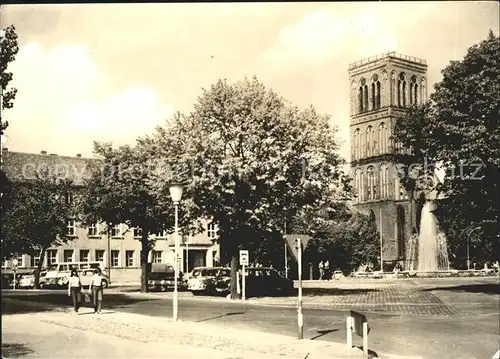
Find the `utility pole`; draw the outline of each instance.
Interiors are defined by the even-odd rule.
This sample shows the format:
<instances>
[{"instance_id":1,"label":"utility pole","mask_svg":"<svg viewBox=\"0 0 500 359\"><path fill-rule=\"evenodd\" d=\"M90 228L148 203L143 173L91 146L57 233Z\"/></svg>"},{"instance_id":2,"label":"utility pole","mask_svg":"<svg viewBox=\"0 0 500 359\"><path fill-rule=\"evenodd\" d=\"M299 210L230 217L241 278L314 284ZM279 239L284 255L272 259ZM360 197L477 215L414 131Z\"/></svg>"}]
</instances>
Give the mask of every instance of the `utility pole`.
<instances>
[{"instance_id":1,"label":"utility pole","mask_svg":"<svg viewBox=\"0 0 500 359\"><path fill-rule=\"evenodd\" d=\"M383 245L382 226L382 210L380 207L379 212L379 217L380 215L379 222L379 227L380 245L380 262L381 260L380 267L381 267L380 269L383 274Z\"/></svg>"}]
</instances>

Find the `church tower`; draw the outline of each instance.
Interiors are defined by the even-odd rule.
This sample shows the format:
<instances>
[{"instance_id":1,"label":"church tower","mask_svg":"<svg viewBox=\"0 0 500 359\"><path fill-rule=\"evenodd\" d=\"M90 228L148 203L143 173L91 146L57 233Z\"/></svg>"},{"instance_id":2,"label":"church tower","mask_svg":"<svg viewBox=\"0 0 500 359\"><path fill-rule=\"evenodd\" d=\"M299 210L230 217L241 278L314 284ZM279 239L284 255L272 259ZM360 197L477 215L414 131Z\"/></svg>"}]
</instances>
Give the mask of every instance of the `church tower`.
<instances>
[{"instance_id":1,"label":"church tower","mask_svg":"<svg viewBox=\"0 0 500 359\"><path fill-rule=\"evenodd\" d=\"M351 173L356 194L354 205L356 209L369 215L375 221L382 235L382 247L384 270L391 270L397 262L402 262L406 270L408 268L406 244L410 236L416 229L416 216L415 201L409 201L409 196L399 182L396 166L389 161L394 147L391 138L396 121L405 115L405 108L412 104L419 104L427 101L427 65L425 60L399 54L395 52L389 52L349 64L350 96L351 115L350 120L351 162Z\"/></svg>"}]
</instances>

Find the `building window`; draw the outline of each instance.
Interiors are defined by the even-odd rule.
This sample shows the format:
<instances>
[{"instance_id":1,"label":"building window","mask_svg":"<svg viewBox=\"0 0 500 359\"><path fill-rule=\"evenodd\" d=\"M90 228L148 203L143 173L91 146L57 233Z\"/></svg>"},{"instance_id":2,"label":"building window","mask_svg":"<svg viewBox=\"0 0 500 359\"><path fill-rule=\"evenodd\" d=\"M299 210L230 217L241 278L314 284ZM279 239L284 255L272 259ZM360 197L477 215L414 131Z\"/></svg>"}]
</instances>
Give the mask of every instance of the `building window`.
<instances>
[{"instance_id":1,"label":"building window","mask_svg":"<svg viewBox=\"0 0 500 359\"><path fill-rule=\"evenodd\" d=\"M40 261L40 256L30 256L30 267L34 268L39 266Z\"/></svg>"},{"instance_id":2,"label":"building window","mask_svg":"<svg viewBox=\"0 0 500 359\"><path fill-rule=\"evenodd\" d=\"M363 201L363 190L364 192L363 183L363 174L361 169L356 169L355 174L355 182L356 198L356 202L359 203Z\"/></svg>"},{"instance_id":3,"label":"building window","mask_svg":"<svg viewBox=\"0 0 500 359\"><path fill-rule=\"evenodd\" d=\"M376 84L376 99L375 101L376 107L378 110L381 106L381 86L379 81L377 81Z\"/></svg>"},{"instance_id":4,"label":"building window","mask_svg":"<svg viewBox=\"0 0 500 359\"><path fill-rule=\"evenodd\" d=\"M133 231L133 236L136 238L138 238L142 237L142 229L140 228L134 228Z\"/></svg>"},{"instance_id":5,"label":"building window","mask_svg":"<svg viewBox=\"0 0 500 359\"><path fill-rule=\"evenodd\" d=\"M398 106L401 107L406 107L406 95L407 91L406 87L407 85L406 81L406 77L404 73L399 74L397 94L398 98Z\"/></svg>"},{"instance_id":6,"label":"building window","mask_svg":"<svg viewBox=\"0 0 500 359\"><path fill-rule=\"evenodd\" d=\"M75 236L76 234L76 226L75 221L74 219L70 219L68 220L67 221L67 235L70 236Z\"/></svg>"},{"instance_id":7,"label":"building window","mask_svg":"<svg viewBox=\"0 0 500 359\"><path fill-rule=\"evenodd\" d=\"M161 230L159 231L155 234L156 238L166 238L166 232L165 230Z\"/></svg>"},{"instance_id":8,"label":"building window","mask_svg":"<svg viewBox=\"0 0 500 359\"><path fill-rule=\"evenodd\" d=\"M158 251L154 250L152 252L152 263L162 263L162 251Z\"/></svg>"},{"instance_id":9,"label":"building window","mask_svg":"<svg viewBox=\"0 0 500 359\"><path fill-rule=\"evenodd\" d=\"M49 265L51 265L57 263L57 250L54 250L50 249L52 250L47 250L47 261Z\"/></svg>"},{"instance_id":10,"label":"building window","mask_svg":"<svg viewBox=\"0 0 500 359\"><path fill-rule=\"evenodd\" d=\"M376 183L375 170L373 166L369 166L367 170L367 198L368 200L372 200L376 199Z\"/></svg>"},{"instance_id":11,"label":"building window","mask_svg":"<svg viewBox=\"0 0 500 359\"><path fill-rule=\"evenodd\" d=\"M118 267L119 265L119 251L117 250L112 250L111 253L111 266L114 267Z\"/></svg>"},{"instance_id":12,"label":"building window","mask_svg":"<svg viewBox=\"0 0 500 359\"><path fill-rule=\"evenodd\" d=\"M360 129L358 127L354 132L354 151L353 158L354 160L358 160L361 159L361 149L363 145L362 140L362 133Z\"/></svg>"},{"instance_id":13,"label":"building window","mask_svg":"<svg viewBox=\"0 0 500 359\"><path fill-rule=\"evenodd\" d=\"M88 228L88 236L91 237L95 237L99 236L99 231L98 224L97 223L90 225Z\"/></svg>"},{"instance_id":14,"label":"building window","mask_svg":"<svg viewBox=\"0 0 500 359\"><path fill-rule=\"evenodd\" d=\"M384 154L388 152L388 138L389 140L388 128L386 124L382 122L379 126L379 133L378 137L379 147L379 154Z\"/></svg>"},{"instance_id":15,"label":"building window","mask_svg":"<svg viewBox=\"0 0 500 359\"><path fill-rule=\"evenodd\" d=\"M389 169L387 165L388 164L382 164L380 167L380 198L384 199L389 197L389 177L388 179L389 173Z\"/></svg>"},{"instance_id":16,"label":"building window","mask_svg":"<svg viewBox=\"0 0 500 359\"><path fill-rule=\"evenodd\" d=\"M215 239L216 237L217 232L215 223L209 223L207 226L207 237L210 239Z\"/></svg>"},{"instance_id":17,"label":"building window","mask_svg":"<svg viewBox=\"0 0 500 359\"><path fill-rule=\"evenodd\" d=\"M130 250L127 250L126 253L126 267L134 267L134 251Z\"/></svg>"},{"instance_id":18,"label":"building window","mask_svg":"<svg viewBox=\"0 0 500 359\"><path fill-rule=\"evenodd\" d=\"M122 235L122 226L123 225L119 224L113 227L111 231L111 236L114 237L121 237Z\"/></svg>"},{"instance_id":19,"label":"building window","mask_svg":"<svg viewBox=\"0 0 500 359\"><path fill-rule=\"evenodd\" d=\"M372 126L368 126L366 132L366 156L369 157L375 155L375 144L376 144L374 136L374 130Z\"/></svg>"},{"instance_id":20,"label":"building window","mask_svg":"<svg viewBox=\"0 0 500 359\"><path fill-rule=\"evenodd\" d=\"M24 260L24 256L23 255L19 255L17 258L18 264L16 265L20 268L24 268L25 266Z\"/></svg>"},{"instance_id":21,"label":"building window","mask_svg":"<svg viewBox=\"0 0 500 359\"><path fill-rule=\"evenodd\" d=\"M89 250L80 250L80 261L83 262L89 262L90 258L89 257Z\"/></svg>"},{"instance_id":22,"label":"building window","mask_svg":"<svg viewBox=\"0 0 500 359\"><path fill-rule=\"evenodd\" d=\"M99 262L104 262L104 257L105 251L103 250L95 250L95 260Z\"/></svg>"},{"instance_id":23,"label":"building window","mask_svg":"<svg viewBox=\"0 0 500 359\"><path fill-rule=\"evenodd\" d=\"M73 250L64 250L63 255L63 262L73 262L73 258L74 252Z\"/></svg>"}]
</instances>

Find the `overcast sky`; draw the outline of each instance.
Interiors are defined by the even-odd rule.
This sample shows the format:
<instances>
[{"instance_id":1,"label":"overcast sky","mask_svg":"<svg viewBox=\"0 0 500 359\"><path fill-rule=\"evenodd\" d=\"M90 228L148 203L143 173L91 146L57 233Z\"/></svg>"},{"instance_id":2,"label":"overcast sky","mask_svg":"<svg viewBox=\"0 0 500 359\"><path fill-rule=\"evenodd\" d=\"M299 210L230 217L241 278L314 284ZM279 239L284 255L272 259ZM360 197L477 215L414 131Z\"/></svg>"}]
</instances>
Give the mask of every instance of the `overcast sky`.
<instances>
[{"instance_id":1,"label":"overcast sky","mask_svg":"<svg viewBox=\"0 0 500 359\"><path fill-rule=\"evenodd\" d=\"M344 143L340 153L349 160L349 138L348 63L386 51L395 51L427 60L429 86L441 79L440 70L452 60L463 58L468 47L486 38L490 27L498 35L499 7L497 2L418 2L335 3L163 4L2 5L1 22L3 27L14 23L18 31L20 48L16 61L10 68L14 75L13 85L19 89L14 107L3 114L9 122L7 146L11 151L37 152L44 150L52 154L92 156L92 140L111 141L117 144L133 143L136 137L152 131L175 111L188 112L201 91L220 78L235 80L255 75L269 87L302 108L311 104L321 112L332 115L332 122L340 128L339 136Z\"/></svg>"}]
</instances>

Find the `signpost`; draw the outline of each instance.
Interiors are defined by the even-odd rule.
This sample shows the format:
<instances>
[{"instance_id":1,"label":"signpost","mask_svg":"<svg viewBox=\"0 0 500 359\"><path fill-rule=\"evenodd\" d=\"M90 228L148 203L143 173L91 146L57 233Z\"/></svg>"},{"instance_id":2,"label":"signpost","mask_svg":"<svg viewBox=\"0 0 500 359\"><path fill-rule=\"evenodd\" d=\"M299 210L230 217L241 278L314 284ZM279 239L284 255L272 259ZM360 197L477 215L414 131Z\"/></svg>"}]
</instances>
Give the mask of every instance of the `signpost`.
<instances>
[{"instance_id":1,"label":"signpost","mask_svg":"<svg viewBox=\"0 0 500 359\"><path fill-rule=\"evenodd\" d=\"M302 301L302 241L300 237L296 239L297 256L298 262L298 281L299 285L298 292L298 339L303 339L303 324Z\"/></svg>"},{"instance_id":2,"label":"signpost","mask_svg":"<svg viewBox=\"0 0 500 359\"><path fill-rule=\"evenodd\" d=\"M245 284L246 280L245 267L249 265L249 254L248 250L240 250L239 253L239 257L240 265L242 265L242 300L246 300L246 288Z\"/></svg>"},{"instance_id":3,"label":"signpost","mask_svg":"<svg viewBox=\"0 0 500 359\"><path fill-rule=\"evenodd\" d=\"M354 311L350 311L350 315L347 318L347 344L349 348L352 348L352 333L353 333L363 338L363 359L368 359L368 337L369 329L367 319L365 315Z\"/></svg>"}]
</instances>

